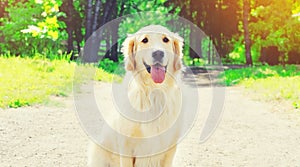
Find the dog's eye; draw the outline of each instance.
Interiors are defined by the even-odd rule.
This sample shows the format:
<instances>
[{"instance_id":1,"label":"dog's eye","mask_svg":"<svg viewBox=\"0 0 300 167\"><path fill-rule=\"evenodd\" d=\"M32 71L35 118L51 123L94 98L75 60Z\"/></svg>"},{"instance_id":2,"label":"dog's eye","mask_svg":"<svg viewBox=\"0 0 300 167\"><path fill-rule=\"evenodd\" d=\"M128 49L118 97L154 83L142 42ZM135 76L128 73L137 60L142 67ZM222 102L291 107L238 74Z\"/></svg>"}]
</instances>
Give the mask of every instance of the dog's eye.
<instances>
[{"instance_id":1,"label":"dog's eye","mask_svg":"<svg viewBox=\"0 0 300 167\"><path fill-rule=\"evenodd\" d=\"M148 42L148 38L144 38L142 41L143 43L147 43Z\"/></svg>"},{"instance_id":2,"label":"dog's eye","mask_svg":"<svg viewBox=\"0 0 300 167\"><path fill-rule=\"evenodd\" d=\"M169 39L166 37L164 37L163 40L163 42L167 43L168 41L169 43Z\"/></svg>"}]
</instances>

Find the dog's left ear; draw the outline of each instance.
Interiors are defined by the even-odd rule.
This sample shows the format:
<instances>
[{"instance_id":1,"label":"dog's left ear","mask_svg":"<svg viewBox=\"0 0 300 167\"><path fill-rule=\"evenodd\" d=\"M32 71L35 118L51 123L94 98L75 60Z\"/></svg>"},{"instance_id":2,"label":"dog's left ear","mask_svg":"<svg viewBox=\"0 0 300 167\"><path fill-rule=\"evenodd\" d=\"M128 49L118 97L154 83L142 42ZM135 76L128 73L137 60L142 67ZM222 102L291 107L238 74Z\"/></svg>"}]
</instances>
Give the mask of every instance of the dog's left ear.
<instances>
[{"instance_id":1,"label":"dog's left ear","mask_svg":"<svg viewBox=\"0 0 300 167\"><path fill-rule=\"evenodd\" d=\"M175 54L174 61L174 71L177 71L181 69L182 65L182 61L181 61L183 54L182 52L183 48L183 41L184 43L182 36L181 38L178 34L174 34L173 37L173 49Z\"/></svg>"},{"instance_id":2,"label":"dog's left ear","mask_svg":"<svg viewBox=\"0 0 300 167\"><path fill-rule=\"evenodd\" d=\"M122 45L122 49L121 50L125 58L125 69L129 71L134 71L136 66L135 57L134 59L136 49L135 38L135 36L133 35L128 35L126 39L125 40Z\"/></svg>"}]
</instances>

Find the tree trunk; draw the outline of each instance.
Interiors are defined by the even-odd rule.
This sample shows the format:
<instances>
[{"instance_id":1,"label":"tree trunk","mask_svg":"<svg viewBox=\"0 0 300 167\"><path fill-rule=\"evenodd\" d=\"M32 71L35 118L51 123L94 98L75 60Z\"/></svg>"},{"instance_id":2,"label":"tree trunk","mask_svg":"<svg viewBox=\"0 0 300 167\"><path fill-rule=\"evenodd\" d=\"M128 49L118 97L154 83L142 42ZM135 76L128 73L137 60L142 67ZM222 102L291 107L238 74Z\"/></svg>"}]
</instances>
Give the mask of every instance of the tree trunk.
<instances>
[{"instance_id":1,"label":"tree trunk","mask_svg":"<svg viewBox=\"0 0 300 167\"><path fill-rule=\"evenodd\" d=\"M99 32L93 32L93 18L94 20L93 14L95 14L94 8L96 7L94 6L93 5L93 0L87 0L86 11L86 27L85 25L86 30L85 39L85 43L83 55L82 60L86 63L96 63L99 61L98 50L99 52L100 41Z\"/></svg>"},{"instance_id":2,"label":"tree trunk","mask_svg":"<svg viewBox=\"0 0 300 167\"><path fill-rule=\"evenodd\" d=\"M86 27L85 40L87 40L89 38L92 33L92 22L93 24L92 20L93 16L92 18L93 14L93 0L87 0L86 13L86 24L85 29Z\"/></svg>"},{"instance_id":3,"label":"tree trunk","mask_svg":"<svg viewBox=\"0 0 300 167\"><path fill-rule=\"evenodd\" d=\"M212 40L210 36L208 39L208 45L207 54L208 64L211 64L211 40Z\"/></svg>"},{"instance_id":4,"label":"tree trunk","mask_svg":"<svg viewBox=\"0 0 300 167\"><path fill-rule=\"evenodd\" d=\"M93 5L92 0L88 0L87 8L87 12L86 37L86 41L89 34L87 33L90 33L90 38L86 43L84 50L84 54L83 61L86 62L92 62L96 63L99 59L98 51L99 51L100 44L102 40L106 40L106 44L108 48L109 45L109 49L112 46L111 41L111 36L112 34L116 35L115 34L110 32L104 31L102 29L98 30L94 33L91 31L93 27L97 26L100 27L102 26L109 21L113 19L116 14L115 14L118 9L116 5L116 0L114 0L106 1L103 10L102 16L100 20L100 25L98 21L98 20L99 19L94 17L94 20L92 20L92 14L96 14L96 12L94 11L93 13ZM107 56L111 55L111 49L108 50L110 51L106 53L106 57ZM100 0L96 2L95 10L96 10L98 10L96 5L100 5L99 2ZM116 55L114 51L114 60L117 60L117 53ZM97 25L95 25L95 20L96 18L97 20ZM92 28L89 31L88 28ZM90 24L94 24L94 25L88 25ZM105 55L100 55L103 56Z\"/></svg>"},{"instance_id":5,"label":"tree trunk","mask_svg":"<svg viewBox=\"0 0 300 167\"><path fill-rule=\"evenodd\" d=\"M67 30L68 37L67 42L67 54L71 54L69 53L73 52L74 48L73 43L73 29L70 28L70 26L67 26L66 30ZM74 60L73 54L75 53L72 53L71 60Z\"/></svg>"},{"instance_id":6,"label":"tree trunk","mask_svg":"<svg viewBox=\"0 0 300 167\"><path fill-rule=\"evenodd\" d=\"M249 0L243 0L243 23L244 33L245 45L245 49L246 63L248 66L252 66L253 65L251 53L251 42L249 30L249 20L250 4Z\"/></svg>"},{"instance_id":7,"label":"tree trunk","mask_svg":"<svg viewBox=\"0 0 300 167\"><path fill-rule=\"evenodd\" d=\"M117 44L118 32L118 28L113 28L105 32L106 40L107 53L105 54L105 58L108 58L116 62L117 61L118 61L117 49L118 45ZM101 26L113 19L117 16L117 11L118 9L116 5L116 0L112 0L107 2L106 2L104 10L103 15Z\"/></svg>"},{"instance_id":8,"label":"tree trunk","mask_svg":"<svg viewBox=\"0 0 300 167\"><path fill-rule=\"evenodd\" d=\"M102 22L100 26L104 25L106 23L110 20L113 10L117 10L117 7L115 7L116 5L116 0L111 0L106 2L103 14Z\"/></svg>"},{"instance_id":9,"label":"tree trunk","mask_svg":"<svg viewBox=\"0 0 300 167\"><path fill-rule=\"evenodd\" d=\"M189 43L190 45L189 50L189 54L192 59L197 58L202 58L202 55L201 54L197 55L199 54L197 53L201 53L201 43L202 42L198 43L199 42L197 37L198 37L195 33L195 28L192 26L188 26L189 30L190 28L189 41L190 39Z\"/></svg>"},{"instance_id":10,"label":"tree trunk","mask_svg":"<svg viewBox=\"0 0 300 167\"><path fill-rule=\"evenodd\" d=\"M61 17L58 19L64 22L65 22L66 26L66 30L68 35L67 44L67 52L68 54L72 52L73 48L73 35L74 27L72 25L72 9L71 5L73 5L72 2L73 1L67 0L60 6L59 10L65 13L67 17Z\"/></svg>"},{"instance_id":11,"label":"tree trunk","mask_svg":"<svg viewBox=\"0 0 300 167\"><path fill-rule=\"evenodd\" d=\"M103 33L106 35L103 35L104 40L105 38L106 48L106 52L104 56L104 58L109 58L110 60L111 52L111 30L107 30Z\"/></svg>"},{"instance_id":12,"label":"tree trunk","mask_svg":"<svg viewBox=\"0 0 300 167\"><path fill-rule=\"evenodd\" d=\"M214 43L212 40L210 45L211 55L211 64L214 65L215 63L215 59L216 55L215 50Z\"/></svg>"},{"instance_id":13,"label":"tree trunk","mask_svg":"<svg viewBox=\"0 0 300 167\"><path fill-rule=\"evenodd\" d=\"M61 6L60 7L60 11L64 12L66 15L66 17L61 17L58 19L66 23L66 30L68 35L67 44L67 52L68 54L72 53L70 60L74 60L76 59L74 56L76 52L76 51L74 48L74 43L75 39L78 45L82 40L81 27L82 18L81 20L79 13L75 10L73 2L73 0L65 0ZM77 53L81 52L80 51L80 47L81 46L77 47ZM75 38L74 36L75 34Z\"/></svg>"},{"instance_id":14,"label":"tree trunk","mask_svg":"<svg viewBox=\"0 0 300 167\"><path fill-rule=\"evenodd\" d=\"M98 22L100 13L101 9L100 11L101 7L101 0L96 0L95 9L93 23L92 28L92 32L96 31L99 27L97 26L99 25Z\"/></svg>"},{"instance_id":15,"label":"tree trunk","mask_svg":"<svg viewBox=\"0 0 300 167\"><path fill-rule=\"evenodd\" d=\"M111 40L112 44L111 51L111 60L114 60L112 61L117 62L118 60L118 37L119 39L118 32L118 28L116 29L112 29L111 36L112 37ZM112 18L113 19L117 18L118 14L118 7L115 2L113 5ZM115 24L118 26L119 26L119 23ZM121 4L122 6L124 5L122 4ZM122 12L124 11L119 11Z\"/></svg>"}]
</instances>

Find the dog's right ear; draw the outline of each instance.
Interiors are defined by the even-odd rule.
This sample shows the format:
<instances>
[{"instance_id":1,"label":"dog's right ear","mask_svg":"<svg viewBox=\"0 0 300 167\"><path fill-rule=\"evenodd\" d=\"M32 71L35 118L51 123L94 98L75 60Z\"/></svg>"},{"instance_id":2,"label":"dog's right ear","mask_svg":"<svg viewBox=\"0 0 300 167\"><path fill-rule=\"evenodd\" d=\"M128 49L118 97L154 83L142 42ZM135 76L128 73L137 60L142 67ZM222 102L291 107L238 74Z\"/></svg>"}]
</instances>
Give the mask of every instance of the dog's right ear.
<instances>
[{"instance_id":1,"label":"dog's right ear","mask_svg":"<svg viewBox=\"0 0 300 167\"><path fill-rule=\"evenodd\" d=\"M122 45L122 49L121 50L125 58L125 69L129 71L134 71L136 67L135 56L136 47L135 40L135 36L133 35L128 35L126 39L125 40Z\"/></svg>"}]
</instances>

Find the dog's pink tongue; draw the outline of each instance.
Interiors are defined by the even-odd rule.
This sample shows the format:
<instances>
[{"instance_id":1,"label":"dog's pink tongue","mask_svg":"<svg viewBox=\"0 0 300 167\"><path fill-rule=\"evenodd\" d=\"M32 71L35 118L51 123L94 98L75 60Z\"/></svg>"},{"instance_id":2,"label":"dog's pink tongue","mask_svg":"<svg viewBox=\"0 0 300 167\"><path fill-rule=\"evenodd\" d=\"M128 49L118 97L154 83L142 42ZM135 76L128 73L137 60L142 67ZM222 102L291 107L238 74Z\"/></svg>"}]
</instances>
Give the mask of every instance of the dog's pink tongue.
<instances>
[{"instance_id":1,"label":"dog's pink tongue","mask_svg":"<svg viewBox=\"0 0 300 167\"><path fill-rule=\"evenodd\" d=\"M165 67L158 65L153 65L151 68L151 76L154 82L157 83L162 83L164 81L165 77Z\"/></svg>"}]
</instances>

